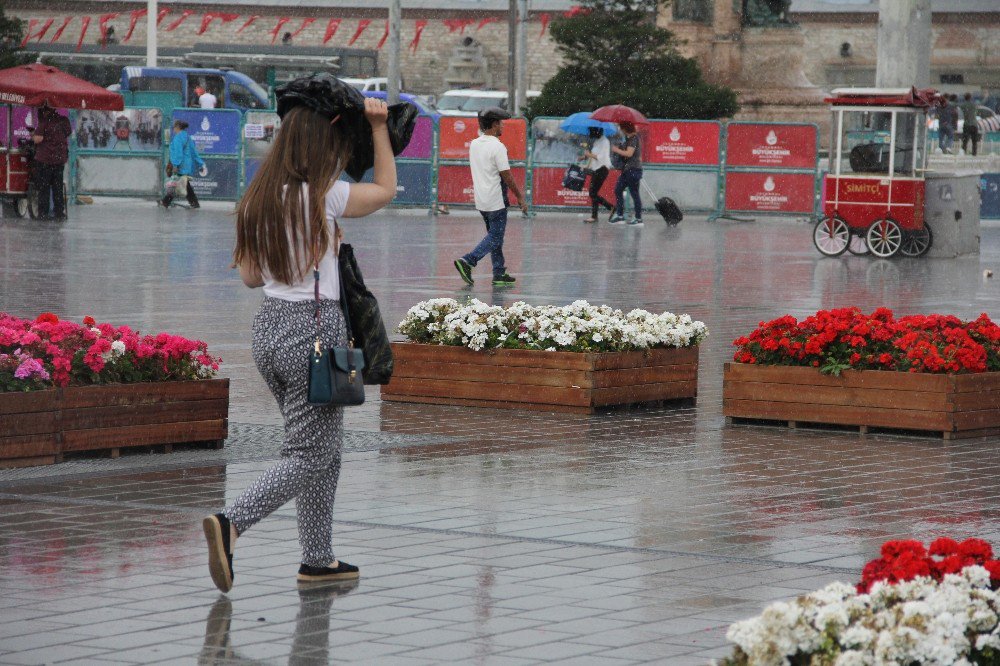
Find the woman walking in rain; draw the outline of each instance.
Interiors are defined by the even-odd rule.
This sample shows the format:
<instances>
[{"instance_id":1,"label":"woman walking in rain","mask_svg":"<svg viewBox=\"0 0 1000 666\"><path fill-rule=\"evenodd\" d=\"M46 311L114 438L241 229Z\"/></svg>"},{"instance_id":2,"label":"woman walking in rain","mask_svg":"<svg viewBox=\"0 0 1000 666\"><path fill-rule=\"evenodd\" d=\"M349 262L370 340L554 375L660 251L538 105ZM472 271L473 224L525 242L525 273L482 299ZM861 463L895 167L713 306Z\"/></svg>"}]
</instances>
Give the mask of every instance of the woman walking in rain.
<instances>
[{"instance_id":1,"label":"woman walking in rain","mask_svg":"<svg viewBox=\"0 0 1000 666\"><path fill-rule=\"evenodd\" d=\"M209 550L209 568L214 584L225 593L234 585L233 548L238 536L293 498L296 502L298 532L302 553L298 581L333 581L359 578L359 568L337 559L332 549L332 512L341 463L342 407L307 403L309 355L318 329L323 346L346 346L346 328L340 305L337 219L362 217L385 207L396 194L396 168L387 123L389 112L384 101L368 98L360 101L337 78L322 74L295 81L278 91L278 111L283 120L273 145L237 209L235 262L244 283L251 288L263 287L264 298L252 327L252 352L255 363L281 409L285 425L281 460L265 472L223 511L206 517L203 522ZM338 179L356 153L374 147L374 182L349 184ZM318 266L319 278L314 280L313 268Z\"/></svg>"}]
</instances>

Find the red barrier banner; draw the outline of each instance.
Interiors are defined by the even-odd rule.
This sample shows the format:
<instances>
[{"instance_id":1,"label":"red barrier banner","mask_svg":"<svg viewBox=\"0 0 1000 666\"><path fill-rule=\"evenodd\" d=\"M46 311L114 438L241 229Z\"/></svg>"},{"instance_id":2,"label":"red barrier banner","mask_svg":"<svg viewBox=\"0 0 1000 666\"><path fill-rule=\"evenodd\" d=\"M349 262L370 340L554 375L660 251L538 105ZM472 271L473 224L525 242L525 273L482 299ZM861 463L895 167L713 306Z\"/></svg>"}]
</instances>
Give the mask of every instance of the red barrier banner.
<instances>
[{"instance_id":1,"label":"red barrier banner","mask_svg":"<svg viewBox=\"0 0 1000 666\"><path fill-rule=\"evenodd\" d=\"M766 167L815 169L817 156L817 128L811 125L753 124L732 123L727 126L726 161L728 166L751 167Z\"/></svg>"},{"instance_id":2,"label":"red barrier banner","mask_svg":"<svg viewBox=\"0 0 1000 666\"><path fill-rule=\"evenodd\" d=\"M478 121L476 117L441 116L439 123L440 130L439 153L440 159L469 160L469 145L471 141L478 137ZM500 139L508 149L508 160L513 161L525 161L527 154L527 121L521 117L504 121L503 133Z\"/></svg>"},{"instance_id":3,"label":"red barrier banner","mask_svg":"<svg viewBox=\"0 0 1000 666\"><path fill-rule=\"evenodd\" d=\"M643 162L654 164L681 164L714 166L720 164L719 153L721 128L718 123L707 122L652 121L644 138Z\"/></svg>"},{"instance_id":4,"label":"red barrier banner","mask_svg":"<svg viewBox=\"0 0 1000 666\"><path fill-rule=\"evenodd\" d=\"M438 172L438 202L452 204L474 204L473 182L470 168L466 165L440 165ZM525 188L525 175L526 171L524 167L512 167L511 174L520 187L523 194ZM516 205L515 198L511 194L510 201L512 207Z\"/></svg>"},{"instance_id":5,"label":"red barrier banner","mask_svg":"<svg viewBox=\"0 0 1000 666\"><path fill-rule=\"evenodd\" d=\"M725 209L732 211L749 211L799 213L812 213L814 209L814 176L810 174L728 172L725 176Z\"/></svg>"},{"instance_id":6,"label":"red barrier banner","mask_svg":"<svg viewBox=\"0 0 1000 666\"><path fill-rule=\"evenodd\" d=\"M561 206L590 207L590 201L587 189L576 191L563 187L562 182L565 172L565 168L555 167L536 167L533 171L532 188L532 199L533 205L549 206ZM613 202L614 198L614 184L619 172L612 172L606 180L601 189L601 193L604 198ZM587 184L589 187L589 176Z\"/></svg>"}]
</instances>

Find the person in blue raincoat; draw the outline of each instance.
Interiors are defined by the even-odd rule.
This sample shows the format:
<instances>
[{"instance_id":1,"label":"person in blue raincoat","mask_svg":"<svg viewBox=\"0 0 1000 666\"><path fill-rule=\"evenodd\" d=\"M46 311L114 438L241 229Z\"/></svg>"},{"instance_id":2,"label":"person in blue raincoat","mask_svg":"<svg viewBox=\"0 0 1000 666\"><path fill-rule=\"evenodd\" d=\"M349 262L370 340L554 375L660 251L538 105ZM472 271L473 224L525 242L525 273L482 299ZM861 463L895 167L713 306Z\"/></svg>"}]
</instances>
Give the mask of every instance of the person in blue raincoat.
<instances>
[{"instance_id":1,"label":"person in blue raincoat","mask_svg":"<svg viewBox=\"0 0 1000 666\"><path fill-rule=\"evenodd\" d=\"M180 192L185 191L190 208L199 208L200 205L191 183L191 177L197 173L204 175L205 163L198 153L196 146L187 131L188 123L178 119L173 126L173 135L169 148L169 159L167 167L168 184L165 195L161 201L162 206L169 208L174 197Z\"/></svg>"}]
</instances>

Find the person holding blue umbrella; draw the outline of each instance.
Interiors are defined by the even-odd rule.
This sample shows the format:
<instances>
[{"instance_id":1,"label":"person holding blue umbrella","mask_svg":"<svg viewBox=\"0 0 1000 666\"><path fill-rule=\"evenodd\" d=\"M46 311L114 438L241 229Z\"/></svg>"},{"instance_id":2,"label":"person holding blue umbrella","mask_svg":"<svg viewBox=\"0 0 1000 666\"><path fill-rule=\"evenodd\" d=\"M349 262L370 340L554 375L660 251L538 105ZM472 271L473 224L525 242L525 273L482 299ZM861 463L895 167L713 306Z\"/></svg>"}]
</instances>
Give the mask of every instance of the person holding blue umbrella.
<instances>
[{"instance_id":1,"label":"person holding blue umbrella","mask_svg":"<svg viewBox=\"0 0 1000 666\"><path fill-rule=\"evenodd\" d=\"M593 142L589 149L584 151L584 155L589 158L588 169L591 175L588 190L592 208L591 217L583 221L587 223L597 223L599 206L604 205L609 211L614 210L614 205L600 195L600 190L608 176L611 167L610 150L610 143L602 127L592 127L589 134Z\"/></svg>"},{"instance_id":2,"label":"person holding blue umbrella","mask_svg":"<svg viewBox=\"0 0 1000 666\"><path fill-rule=\"evenodd\" d=\"M584 151L584 156L590 160L586 168L592 173L588 191L592 204L592 216L584 221L588 223L593 223L597 221L598 210L600 205L604 205L609 210L613 210L613 205L599 194L601 188L609 173L611 167L610 152L610 141L605 137L617 134L617 127L612 123L599 121L591 118L589 112L579 112L571 115L560 123L560 129L566 132L590 137L591 143L590 148Z\"/></svg>"}]
</instances>

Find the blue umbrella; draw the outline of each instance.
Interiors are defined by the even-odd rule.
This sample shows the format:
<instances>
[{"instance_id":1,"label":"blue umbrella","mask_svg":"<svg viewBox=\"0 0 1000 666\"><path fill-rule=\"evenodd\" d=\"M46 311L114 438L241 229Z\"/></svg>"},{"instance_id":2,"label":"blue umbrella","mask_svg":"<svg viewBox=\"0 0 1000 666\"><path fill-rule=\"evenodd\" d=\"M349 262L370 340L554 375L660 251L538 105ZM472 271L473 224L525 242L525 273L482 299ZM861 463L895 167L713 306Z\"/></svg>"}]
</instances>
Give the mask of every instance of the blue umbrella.
<instances>
[{"instance_id":1,"label":"blue umbrella","mask_svg":"<svg viewBox=\"0 0 1000 666\"><path fill-rule=\"evenodd\" d=\"M597 127L603 129L605 136L611 136L617 133L618 130L615 124L607 122L603 122L591 119L589 112L579 112L573 114L562 121L558 127L565 132L581 135L588 135L590 128Z\"/></svg>"}]
</instances>

